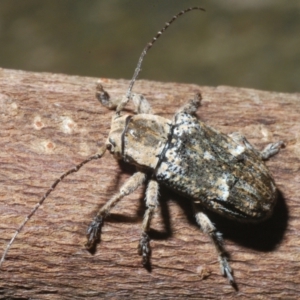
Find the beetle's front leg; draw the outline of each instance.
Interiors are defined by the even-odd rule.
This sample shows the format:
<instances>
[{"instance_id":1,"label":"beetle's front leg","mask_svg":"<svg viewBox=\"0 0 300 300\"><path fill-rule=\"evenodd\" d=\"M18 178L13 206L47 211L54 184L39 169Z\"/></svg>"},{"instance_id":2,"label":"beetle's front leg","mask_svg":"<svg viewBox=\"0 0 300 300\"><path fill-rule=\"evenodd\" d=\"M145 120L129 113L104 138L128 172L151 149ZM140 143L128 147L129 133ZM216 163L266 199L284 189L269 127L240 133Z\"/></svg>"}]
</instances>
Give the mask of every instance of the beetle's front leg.
<instances>
[{"instance_id":1,"label":"beetle's front leg","mask_svg":"<svg viewBox=\"0 0 300 300\"><path fill-rule=\"evenodd\" d=\"M120 101L119 99L112 99L108 93L108 92L105 91L101 83L99 82L98 81L96 88L96 97L102 105L110 109L115 109L118 105Z\"/></svg>"},{"instance_id":2,"label":"beetle's front leg","mask_svg":"<svg viewBox=\"0 0 300 300\"><path fill-rule=\"evenodd\" d=\"M223 241L221 233L217 231L215 227L206 214L201 211L197 211L195 217L198 224L203 232L207 234L211 238L212 242L213 242L218 254L218 259L220 263L220 266L222 275L227 277L230 283L234 286L235 282L231 268L228 262L227 255L223 245Z\"/></svg>"},{"instance_id":3,"label":"beetle's front leg","mask_svg":"<svg viewBox=\"0 0 300 300\"><path fill-rule=\"evenodd\" d=\"M138 246L138 252L142 257L142 262L145 267L149 262L151 250L150 249L150 239L148 233L150 229L150 224L155 210L158 205L158 194L159 186L157 182L155 180L151 179L148 184L147 190L146 193L146 205L147 209L144 218L142 226L142 232L140 240Z\"/></svg>"},{"instance_id":4,"label":"beetle's front leg","mask_svg":"<svg viewBox=\"0 0 300 300\"><path fill-rule=\"evenodd\" d=\"M105 218L109 213L110 211L123 197L128 195L135 191L138 187L144 183L146 179L146 174L141 172L137 172L131 176L123 185L120 189L119 193L113 196L98 212L96 216L91 223L88 228L87 233L87 239L86 248L89 249L93 248L96 242L99 241L100 237L101 228L103 224Z\"/></svg>"},{"instance_id":5,"label":"beetle's front leg","mask_svg":"<svg viewBox=\"0 0 300 300\"><path fill-rule=\"evenodd\" d=\"M123 100L122 98L116 99L112 99L109 94L105 91L102 85L98 81L96 88L96 97L102 105L110 109L115 109ZM146 98L142 95L138 94L132 94L131 99L133 103L135 109L135 113L142 114L152 114L151 106L150 105Z\"/></svg>"},{"instance_id":6,"label":"beetle's front leg","mask_svg":"<svg viewBox=\"0 0 300 300\"><path fill-rule=\"evenodd\" d=\"M201 104L202 97L200 93L197 93L194 98L190 100L177 111L176 114L185 113L193 115L195 114L198 108Z\"/></svg>"}]
</instances>

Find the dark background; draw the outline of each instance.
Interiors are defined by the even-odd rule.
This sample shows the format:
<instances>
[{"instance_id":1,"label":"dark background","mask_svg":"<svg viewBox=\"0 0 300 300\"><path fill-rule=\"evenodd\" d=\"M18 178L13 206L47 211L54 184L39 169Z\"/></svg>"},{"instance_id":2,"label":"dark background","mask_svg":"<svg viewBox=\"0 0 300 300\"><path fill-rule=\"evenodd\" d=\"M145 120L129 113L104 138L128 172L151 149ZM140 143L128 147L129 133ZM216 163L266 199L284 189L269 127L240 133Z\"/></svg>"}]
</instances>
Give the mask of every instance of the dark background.
<instances>
[{"instance_id":1,"label":"dark background","mask_svg":"<svg viewBox=\"0 0 300 300\"><path fill-rule=\"evenodd\" d=\"M213 0L209 1L155 0L148 1L134 0L53 0L49 1L33 0L0 0L0 67L43 72L54 72L88 76L118 78L131 78L139 56L145 45L168 20L179 11L190 6L200 6L205 8L206 12L193 11L179 19L156 44L146 57L140 78L163 81L189 82L209 86L228 85L286 92L300 92L300 0Z\"/></svg>"}]
</instances>

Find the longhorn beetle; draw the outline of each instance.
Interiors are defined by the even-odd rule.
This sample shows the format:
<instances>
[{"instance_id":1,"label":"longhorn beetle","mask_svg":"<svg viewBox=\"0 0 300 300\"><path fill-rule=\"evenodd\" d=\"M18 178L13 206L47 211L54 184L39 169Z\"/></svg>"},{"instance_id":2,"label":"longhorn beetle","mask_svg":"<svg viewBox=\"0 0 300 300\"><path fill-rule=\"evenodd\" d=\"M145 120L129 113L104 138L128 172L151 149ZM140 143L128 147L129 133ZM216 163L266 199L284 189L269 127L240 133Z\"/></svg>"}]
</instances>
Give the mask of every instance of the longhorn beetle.
<instances>
[{"instance_id":1,"label":"longhorn beetle","mask_svg":"<svg viewBox=\"0 0 300 300\"><path fill-rule=\"evenodd\" d=\"M88 228L86 248L91 249L99 241L101 229L105 218L116 204L125 196L133 192L141 185L147 182L147 187L145 199L146 207L138 249L144 267L149 263L150 255L150 240L149 235L150 223L158 203L159 185L162 184L192 201L195 212L196 221L203 232L209 235L217 251L222 274L227 277L230 283L234 286L235 282L223 244L222 237L204 211L210 210L237 221L256 222L263 220L271 214L276 201L276 187L273 179L266 166L264 161L277 153L284 144L280 141L269 145L262 151L257 150L239 133L223 134L205 124L196 118L195 113L201 102L201 93L197 94L176 112L172 121L151 113L150 105L143 96L132 93L133 86L141 70L141 65L146 54L163 32L180 16L193 10L205 10L199 7L191 7L180 12L169 21L145 47L140 57L126 95L119 101L114 101L99 83L97 87L96 96L103 105L111 109L116 109L115 115L112 117L111 128L105 145L98 154L92 156L60 176L52 185L21 224L9 242L0 261L0 267L4 260L10 247L19 233L48 196L56 187L60 181L70 174L76 172L84 165L92 160L101 158L107 149L115 158L136 166L137 171L124 183L119 192L110 199L99 211ZM120 115L129 100L133 101L137 114L133 115Z\"/></svg>"}]
</instances>

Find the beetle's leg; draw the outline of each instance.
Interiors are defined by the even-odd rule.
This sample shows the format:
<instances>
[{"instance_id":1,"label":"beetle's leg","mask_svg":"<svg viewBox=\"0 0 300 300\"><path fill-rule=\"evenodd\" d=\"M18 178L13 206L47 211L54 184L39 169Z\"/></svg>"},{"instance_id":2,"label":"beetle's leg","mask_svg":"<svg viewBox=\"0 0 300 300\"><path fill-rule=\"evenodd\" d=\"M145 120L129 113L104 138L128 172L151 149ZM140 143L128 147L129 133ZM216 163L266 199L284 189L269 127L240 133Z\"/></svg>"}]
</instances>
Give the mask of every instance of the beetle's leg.
<instances>
[{"instance_id":1,"label":"beetle's leg","mask_svg":"<svg viewBox=\"0 0 300 300\"><path fill-rule=\"evenodd\" d=\"M280 148L284 147L284 142L282 141L278 141L280 142L272 143L268 144L261 152L261 156L263 160L266 160L275 155L279 152Z\"/></svg>"},{"instance_id":2,"label":"beetle's leg","mask_svg":"<svg viewBox=\"0 0 300 300\"><path fill-rule=\"evenodd\" d=\"M131 176L123 185L120 189L119 193L113 196L98 212L89 226L87 232L87 239L86 248L89 249L93 248L94 244L100 239L100 233L103 222L105 218L109 213L110 211L123 197L128 195L135 191L139 186L143 184L146 178L146 174L141 172L137 172Z\"/></svg>"},{"instance_id":3,"label":"beetle's leg","mask_svg":"<svg viewBox=\"0 0 300 300\"><path fill-rule=\"evenodd\" d=\"M98 82L96 88L96 97L102 105L110 109L114 109L122 102L122 98L116 99L112 99L109 95L104 89L100 82ZM137 94L132 94L131 99L135 108L135 112L139 114L151 114L152 112L151 107L149 103L143 95Z\"/></svg>"},{"instance_id":4,"label":"beetle's leg","mask_svg":"<svg viewBox=\"0 0 300 300\"><path fill-rule=\"evenodd\" d=\"M261 155L262 160L266 160L275 155L279 152L282 147L284 147L284 142L282 141L280 141L273 143L268 144L262 151L259 151L252 146L247 140L244 136L237 132L235 132L228 135L234 140L234 141L247 147L247 148L252 150L256 152Z\"/></svg>"},{"instance_id":5,"label":"beetle's leg","mask_svg":"<svg viewBox=\"0 0 300 300\"><path fill-rule=\"evenodd\" d=\"M235 142L253 151L258 153L259 155L259 151L251 145L248 141L241 133L237 132L234 132L227 135L232 138Z\"/></svg>"},{"instance_id":6,"label":"beetle's leg","mask_svg":"<svg viewBox=\"0 0 300 300\"><path fill-rule=\"evenodd\" d=\"M104 89L100 82L98 82L96 88L96 97L102 105L110 109L115 109L118 105L120 101L119 99L112 99L109 95Z\"/></svg>"},{"instance_id":7,"label":"beetle's leg","mask_svg":"<svg viewBox=\"0 0 300 300\"><path fill-rule=\"evenodd\" d=\"M215 227L206 214L200 211L197 211L195 217L197 222L201 229L204 233L208 234L212 241L213 242L218 254L218 259L220 263L220 266L222 275L227 277L230 283L234 285L236 283L235 282L231 268L228 262L227 255L223 245L223 241L221 233L217 231Z\"/></svg>"},{"instance_id":8,"label":"beetle's leg","mask_svg":"<svg viewBox=\"0 0 300 300\"><path fill-rule=\"evenodd\" d=\"M142 232L140 240L138 246L138 252L142 257L142 262L145 267L149 262L150 254L150 252L151 252L149 243L150 239L148 234L150 227L151 220L153 216L155 210L158 205L158 201L159 187L158 183L155 180L151 179L148 184L147 190L146 193L146 205L147 209L145 213L143 222L142 227Z\"/></svg>"},{"instance_id":9,"label":"beetle's leg","mask_svg":"<svg viewBox=\"0 0 300 300\"><path fill-rule=\"evenodd\" d=\"M146 98L143 95L139 94L132 94L132 101L134 105L135 109L135 112L139 114L152 114L152 110L150 105Z\"/></svg>"},{"instance_id":10,"label":"beetle's leg","mask_svg":"<svg viewBox=\"0 0 300 300\"><path fill-rule=\"evenodd\" d=\"M194 99L189 100L188 103L187 103L180 108L179 109L176 113L177 114L181 113L185 113L193 115L195 114L198 108L201 104L202 97L200 93L197 93L194 98Z\"/></svg>"}]
</instances>

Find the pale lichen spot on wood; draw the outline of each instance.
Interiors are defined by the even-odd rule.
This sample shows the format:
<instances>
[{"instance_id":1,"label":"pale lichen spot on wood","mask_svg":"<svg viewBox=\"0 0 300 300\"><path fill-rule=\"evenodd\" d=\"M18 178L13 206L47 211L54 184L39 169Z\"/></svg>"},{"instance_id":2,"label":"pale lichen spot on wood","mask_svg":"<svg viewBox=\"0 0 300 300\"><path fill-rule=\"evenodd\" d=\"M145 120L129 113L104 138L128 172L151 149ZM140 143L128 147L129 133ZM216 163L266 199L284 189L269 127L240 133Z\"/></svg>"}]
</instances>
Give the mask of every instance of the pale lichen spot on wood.
<instances>
[{"instance_id":1,"label":"pale lichen spot on wood","mask_svg":"<svg viewBox=\"0 0 300 300\"><path fill-rule=\"evenodd\" d=\"M62 122L61 125L61 129L64 133L69 134L71 134L75 128L76 127L76 123L69 117L64 117L66 116L62 117L61 118Z\"/></svg>"},{"instance_id":2,"label":"pale lichen spot on wood","mask_svg":"<svg viewBox=\"0 0 300 300\"><path fill-rule=\"evenodd\" d=\"M269 141L269 140L272 136L272 134L268 128L264 125L260 125L260 132L262 135L264 140Z\"/></svg>"},{"instance_id":3,"label":"pale lichen spot on wood","mask_svg":"<svg viewBox=\"0 0 300 300\"><path fill-rule=\"evenodd\" d=\"M18 104L16 102L12 102L10 105L10 115L13 116L17 115L18 109Z\"/></svg>"},{"instance_id":4,"label":"pale lichen spot on wood","mask_svg":"<svg viewBox=\"0 0 300 300\"><path fill-rule=\"evenodd\" d=\"M37 130L41 130L44 126L45 128L45 124L42 121L41 117L39 116L35 116L33 122L33 128Z\"/></svg>"},{"instance_id":5,"label":"pale lichen spot on wood","mask_svg":"<svg viewBox=\"0 0 300 300\"><path fill-rule=\"evenodd\" d=\"M79 149L79 154L83 156L84 157L86 157L91 154L91 152L90 148L87 143L83 142L82 141L79 145L80 151Z\"/></svg>"},{"instance_id":6,"label":"pale lichen spot on wood","mask_svg":"<svg viewBox=\"0 0 300 300\"><path fill-rule=\"evenodd\" d=\"M34 150L36 153L45 154L50 154L54 153L55 147L56 149L56 145L53 141L46 139L48 140L39 140L32 143L32 146Z\"/></svg>"},{"instance_id":7,"label":"pale lichen spot on wood","mask_svg":"<svg viewBox=\"0 0 300 300\"><path fill-rule=\"evenodd\" d=\"M16 116L18 112L18 104L10 97L5 94L0 93L0 113L1 117Z\"/></svg>"},{"instance_id":8,"label":"pale lichen spot on wood","mask_svg":"<svg viewBox=\"0 0 300 300\"><path fill-rule=\"evenodd\" d=\"M45 144L45 149L49 150L47 151L51 151L55 148L55 144L49 141L48 140Z\"/></svg>"}]
</instances>

